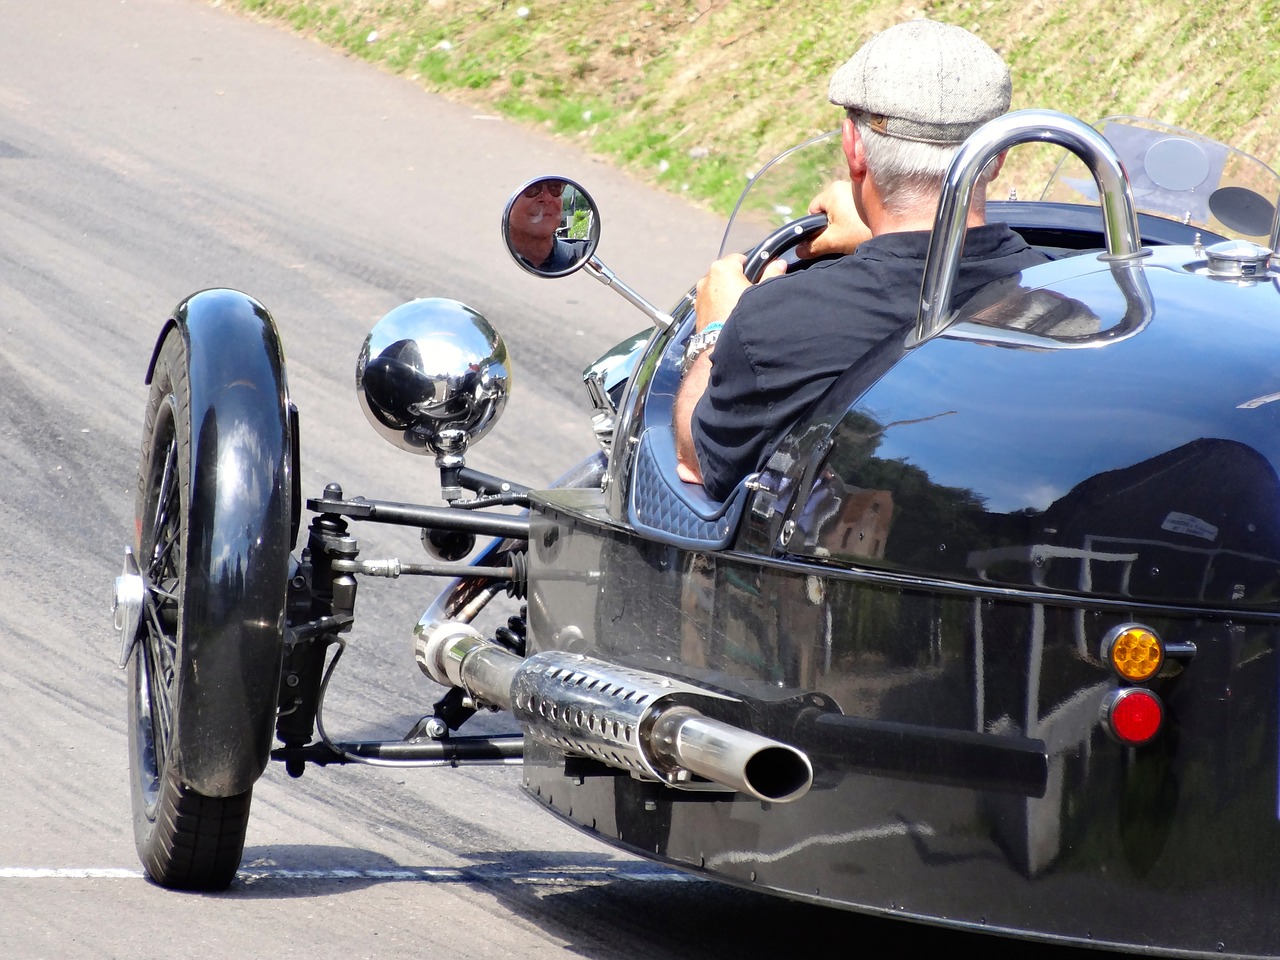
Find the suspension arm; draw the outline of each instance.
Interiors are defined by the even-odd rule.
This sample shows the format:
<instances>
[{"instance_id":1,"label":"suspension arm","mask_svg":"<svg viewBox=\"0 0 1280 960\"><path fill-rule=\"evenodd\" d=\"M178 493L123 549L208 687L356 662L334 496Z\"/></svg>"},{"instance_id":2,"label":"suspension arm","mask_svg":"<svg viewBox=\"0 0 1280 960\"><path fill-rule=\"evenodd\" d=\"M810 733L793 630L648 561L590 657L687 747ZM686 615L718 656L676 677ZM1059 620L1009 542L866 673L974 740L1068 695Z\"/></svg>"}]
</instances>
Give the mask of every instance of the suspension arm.
<instances>
[{"instance_id":1,"label":"suspension arm","mask_svg":"<svg viewBox=\"0 0 1280 960\"><path fill-rule=\"evenodd\" d=\"M432 764L456 766L471 763L502 763L518 761L523 757L523 738L520 734L447 738L439 740L399 740L334 743L332 747L320 741L303 747L282 747L271 751L272 760L301 760L318 765L377 762L388 764Z\"/></svg>"},{"instance_id":2,"label":"suspension arm","mask_svg":"<svg viewBox=\"0 0 1280 960\"><path fill-rule=\"evenodd\" d=\"M342 498L341 489L334 483L326 487L324 498L308 499L307 506L312 512L348 517L352 519L430 529L448 530L493 537L528 540L530 523L527 518L508 515L480 514L448 507L437 507L358 498L348 500Z\"/></svg>"},{"instance_id":3,"label":"suspension arm","mask_svg":"<svg viewBox=\"0 0 1280 960\"><path fill-rule=\"evenodd\" d=\"M498 567L461 565L456 563L410 563L393 558L382 560L335 560L332 564L333 570L378 577L395 578L406 575L461 577L480 577L507 580L515 578L519 572L512 566Z\"/></svg>"}]
</instances>

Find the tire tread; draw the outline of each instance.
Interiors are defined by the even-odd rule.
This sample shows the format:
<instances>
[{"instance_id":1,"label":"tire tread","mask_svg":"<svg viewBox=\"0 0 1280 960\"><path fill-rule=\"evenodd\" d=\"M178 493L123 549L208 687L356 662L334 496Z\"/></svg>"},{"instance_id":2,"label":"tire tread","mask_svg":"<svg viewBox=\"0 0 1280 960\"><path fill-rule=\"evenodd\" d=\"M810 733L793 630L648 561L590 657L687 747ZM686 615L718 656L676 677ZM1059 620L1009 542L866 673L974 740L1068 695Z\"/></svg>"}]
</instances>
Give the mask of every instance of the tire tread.
<instances>
[{"instance_id":1,"label":"tire tread","mask_svg":"<svg viewBox=\"0 0 1280 960\"><path fill-rule=\"evenodd\" d=\"M154 826L143 854L143 864L149 876L159 885L174 889L214 891L226 889L234 879L242 857L252 791L227 798L206 797L193 790L167 771L157 807Z\"/></svg>"}]
</instances>

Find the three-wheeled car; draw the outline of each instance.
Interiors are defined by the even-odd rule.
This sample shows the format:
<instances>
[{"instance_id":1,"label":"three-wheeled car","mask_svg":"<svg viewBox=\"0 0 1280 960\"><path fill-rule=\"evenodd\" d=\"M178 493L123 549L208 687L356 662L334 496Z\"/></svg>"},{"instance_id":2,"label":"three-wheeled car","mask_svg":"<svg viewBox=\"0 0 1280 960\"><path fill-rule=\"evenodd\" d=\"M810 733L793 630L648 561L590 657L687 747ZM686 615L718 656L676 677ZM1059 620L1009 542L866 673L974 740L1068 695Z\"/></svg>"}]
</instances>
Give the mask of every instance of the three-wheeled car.
<instances>
[{"instance_id":1,"label":"three-wheeled car","mask_svg":"<svg viewBox=\"0 0 1280 960\"><path fill-rule=\"evenodd\" d=\"M521 762L523 791L550 813L612 845L707 877L821 904L984 931L1173 956L1280 956L1280 276L1275 172L1221 143L1148 121L1115 117L1095 127L1050 111L1019 111L986 124L962 147L947 175L908 349L856 362L775 445L767 463L720 503L676 477L670 412L693 319L691 297L666 314L622 282L596 256L599 210L579 184L549 176L518 191L504 218L518 264L544 276L583 272L612 286L647 313L653 326L585 371L601 451L543 491L470 469L464 458L507 403L510 362L501 338L481 315L452 299L418 299L392 311L368 334L356 364L357 395L377 433L439 466L444 505L417 505L298 488L298 425L272 316L248 295L211 289L183 299L161 332L151 363L137 502L137 536L115 588L115 618L128 675L135 838L146 872L162 886L211 889L229 885L238 869L253 786L271 758L298 777L309 764ZM447 576L450 580L406 637L422 670L444 690L400 741L334 742L317 721L363 577ZM974 181L993 157L1022 143L1055 144L1073 155L1039 199L990 202L987 210L1054 258L956 311L950 300ZM732 224L785 220L750 252L750 271L793 251L821 219L792 220L765 180L807 191L814 141L759 174ZM560 197L559 254L534 257L515 248L511 224L516 198ZM421 529L423 562L363 558L355 534L379 523ZM477 709L509 710L522 734L472 737L456 732ZM518 615L481 630L486 604L512 596Z\"/></svg>"}]
</instances>

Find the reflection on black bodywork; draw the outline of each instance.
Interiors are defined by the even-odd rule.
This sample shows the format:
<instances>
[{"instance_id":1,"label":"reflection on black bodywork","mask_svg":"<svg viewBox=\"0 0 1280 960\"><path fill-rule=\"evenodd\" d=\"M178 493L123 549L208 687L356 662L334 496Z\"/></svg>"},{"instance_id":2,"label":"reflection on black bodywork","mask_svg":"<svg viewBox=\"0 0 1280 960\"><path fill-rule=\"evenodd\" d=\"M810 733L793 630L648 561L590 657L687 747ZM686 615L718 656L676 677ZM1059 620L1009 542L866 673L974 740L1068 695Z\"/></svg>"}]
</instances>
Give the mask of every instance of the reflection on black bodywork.
<instances>
[{"instance_id":1,"label":"reflection on black bodywork","mask_svg":"<svg viewBox=\"0 0 1280 960\"><path fill-rule=\"evenodd\" d=\"M829 418L828 453L797 490L786 553L934 576L1020 587L1050 587L1122 599L1183 603L1229 602L1280 610L1274 571L1280 564L1280 423L1274 367L1266 350L1240 351L1203 324L1163 314L1153 319L1145 306L1147 287L1113 265L1086 278L1101 291L1085 298L1105 319L1100 328L1069 301L1023 293L984 309L959 339L937 338L910 352L869 387L848 381L857 392ZM1222 285L1222 293L1242 306L1235 322L1273 327L1273 320L1250 312L1257 306L1250 288ZM817 441L798 433L787 449L798 464L813 459ZM1018 339L983 341L979 319ZM1170 283L1167 272L1146 270L1152 288Z\"/></svg>"},{"instance_id":2,"label":"reflection on black bodywork","mask_svg":"<svg viewBox=\"0 0 1280 960\"><path fill-rule=\"evenodd\" d=\"M1038 878L1015 898L981 899L986 922L1072 930L1080 923L1065 892L1083 880L1104 887L1134 910L1163 909L1172 889L1207 896L1229 848L1237 882L1256 885L1279 840L1274 795L1276 740L1276 630L1268 623L1168 611L1145 619L1165 636L1197 641L1199 654L1152 684L1176 719L1155 743L1136 751L1112 743L1098 722L1098 704L1117 681L1097 657L1097 640L1130 612L1022 598L1015 593L946 594L814 565L804 568L730 552L696 553L563 517L553 551L560 567L598 568L609 589L535 572L531 582L531 638L550 637L570 625L581 630L584 653L682 678L744 699L763 722L784 715L790 725L770 733L805 750L815 764L814 787L801 802L768 808L724 793L676 794L616 773L565 767L548 755L528 769L531 790L575 822L674 861L746 882L812 891L879 909L964 910L975 890L991 890L1018 876ZM882 491L909 491L901 499L868 492L843 498L867 566L892 556L904 513L924 508L955 529L982 516L982 500L966 489L931 488L924 471L884 464ZM1052 509L1066 511L1082 497L1150 496L1143 483L1177 482L1209 464L1250 473L1241 482L1258 483L1257 465L1237 446L1207 443L1103 479L1106 489L1075 489ZM1195 938L1200 920L1169 910L1170 937ZM1119 938L1124 919L1093 918L1095 936ZM794 704L815 693L840 711L796 709ZM1232 784L1256 784L1245 796Z\"/></svg>"},{"instance_id":3,"label":"reflection on black bodywork","mask_svg":"<svg viewBox=\"0 0 1280 960\"><path fill-rule=\"evenodd\" d=\"M1042 511L992 512L975 491L933 484L923 469L905 461L874 456L884 430L863 414L852 414L842 426L863 441L838 445L796 518L797 529L790 551L996 583L1051 588L1121 598L1172 599L1184 602L1272 605L1280 603L1280 514L1280 480L1271 464L1255 450L1237 441L1203 438L1126 468L1099 473L1078 484Z\"/></svg>"},{"instance_id":4,"label":"reflection on black bodywork","mask_svg":"<svg viewBox=\"0 0 1280 960\"><path fill-rule=\"evenodd\" d=\"M1079 301L1049 290L1018 290L1012 295L1002 297L990 306L976 311L966 319L970 322L1001 330L1014 330L1067 342L1082 340L1096 336L1103 330L1102 320L1094 311ZM1123 319L1118 326L1130 326Z\"/></svg>"},{"instance_id":5,"label":"reflection on black bodywork","mask_svg":"<svg viewBox=\"0 0 1280 960\"><path fill-rule=\"evenodd\" d=\"M1280 557L1280 519L1273 514L1280 486L1273 466L1253 449L1232 440L1202 439L1133 466L1092 477L1052 504L1040 518L1042 531L1052 535L1052 542L1026 559L1041 571L1038 580L1068 589L1087 589L1120 596L1174 595L1187 602L1272 604L1279 598L1276 557ZM1054 562L1053 545L1062 545L1080 552L1067 563ZM1094 553L1105 559L1090 563Z\"/></svg>"},{"instance_id":6,"label":"reflection on black bodywork","mask_svg":"<svg viewBox=\"0 0 1280 960\"><path fill-rule=\"evenodd\" d=\"M946 544L970 544L979 541L984 501L971 490L934 484L923 469L906 461L875 456L887 426L856 410L841 423L842 434L812 490L795 514L796 531L787 547L790 553L854 560L882 560L899 567L924 570L941 566L954 570L955 551L948 558Z\"/></svg>"}]
</instances>

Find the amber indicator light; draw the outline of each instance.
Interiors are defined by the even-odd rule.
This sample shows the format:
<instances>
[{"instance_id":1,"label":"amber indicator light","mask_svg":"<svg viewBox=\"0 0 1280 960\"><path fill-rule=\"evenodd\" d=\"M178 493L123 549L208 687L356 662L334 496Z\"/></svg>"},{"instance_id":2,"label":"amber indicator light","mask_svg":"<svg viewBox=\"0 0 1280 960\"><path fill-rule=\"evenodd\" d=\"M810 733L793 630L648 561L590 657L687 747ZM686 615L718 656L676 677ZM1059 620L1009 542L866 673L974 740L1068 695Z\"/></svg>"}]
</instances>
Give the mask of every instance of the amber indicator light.
<instances>
[{"instance_id":1,"label":"amber indicator light","mask_svg":"<svg viewBox=\"0 0 1280 960\"><path fill-rule=\"evenodd\" d=\"M1140 683L1149 679L1158 672L1164 660L1165 653L1161 639L1150 629L1138 624L1126 624L1110 630L1103 641L1103 656L1121 678L1130 682Z\"/></svg>"},{"instance_id":2,"label":"amber indicator light","mask_svg":"<svg viewBox=\"0 0 1280 960\"><path fill-rule=\"evenodd\" d=\"M1148 742L1156 735L1162 725L1164 714L1163 704L1157 695L1148 690L1139 688L1127 688L1114 691L1105 698L1102 707L1102 718L1109 732L1123 744L1135 746Z\"/></svg>"}]
</instances>

